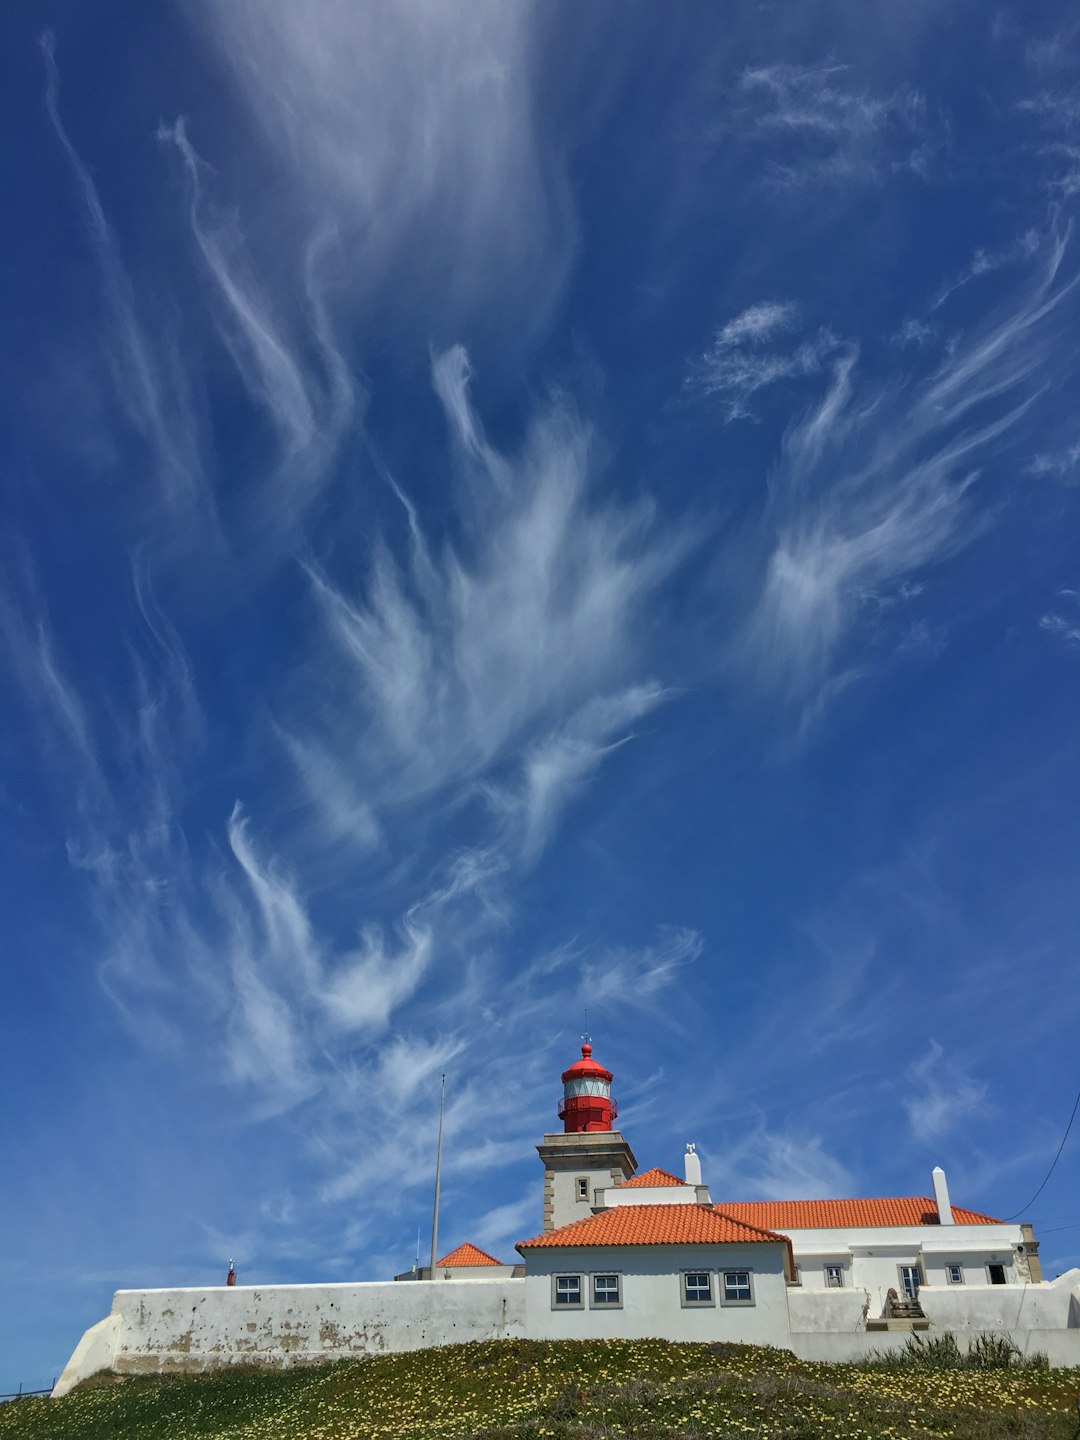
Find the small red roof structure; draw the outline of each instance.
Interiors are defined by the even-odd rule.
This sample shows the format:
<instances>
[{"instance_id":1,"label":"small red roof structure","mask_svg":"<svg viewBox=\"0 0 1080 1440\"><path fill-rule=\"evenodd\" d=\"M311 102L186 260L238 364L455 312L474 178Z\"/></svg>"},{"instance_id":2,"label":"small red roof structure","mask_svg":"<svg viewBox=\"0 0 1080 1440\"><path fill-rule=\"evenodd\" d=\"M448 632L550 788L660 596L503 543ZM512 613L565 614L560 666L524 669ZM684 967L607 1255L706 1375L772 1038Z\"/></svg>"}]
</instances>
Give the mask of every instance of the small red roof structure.
<instances>
[{"instance_id":1,"label":"small red roof structure","mask_svg":"<svg viewBox=\"0 0 1080 1440\"><path fill-rule=\"evenodd\" d=\"M616 1188L631 1188L684 1186L686 1182L670 1172L658 1167L654 1167L636 1175L632 1178L619 1184Z\"/></svg>"},{"instance_id":2,"label":"small red roof structure","mask_svg":"<svg viewBox=\"0 0 1080 1440\"><path fill-rule=\"evenodd\" d=\"M477 1267L482 1266L500 1266L502 1262L469 1242L464 1242L442 1259L437 1262L437 1268Z\"/></svg>"},{"instance_id":3,"label":"small red roof structure","mask_svg":"<svg viewBox=\"0 0 1080 1440\"><path fill-rule=\"evenodd\" d=\"M940 1224L935 1201L929 1197L893 1197L868 1199L790 1200L724 1203L715 1209L746 1223L780 1230L799 1229L921 1226ZM1001 1223L989 1216L953 1205L952 1210L954 1223L967 1225Z\"/></svg>"},{"instance_id":4,"label":"small red roof structure","mask_svg":"<svg viewBox=\"0 0 1080 1440\"><path fill-rule=\"evenodd\" d=\"M594 1078L611 1083L614 1074L601 1064L592 1059L592 1045L587 1040L581 1047L581 1058L575 1062L562 1073L562 1079L564 1083L575 1079Z\"/></svg>"}]
</instances>

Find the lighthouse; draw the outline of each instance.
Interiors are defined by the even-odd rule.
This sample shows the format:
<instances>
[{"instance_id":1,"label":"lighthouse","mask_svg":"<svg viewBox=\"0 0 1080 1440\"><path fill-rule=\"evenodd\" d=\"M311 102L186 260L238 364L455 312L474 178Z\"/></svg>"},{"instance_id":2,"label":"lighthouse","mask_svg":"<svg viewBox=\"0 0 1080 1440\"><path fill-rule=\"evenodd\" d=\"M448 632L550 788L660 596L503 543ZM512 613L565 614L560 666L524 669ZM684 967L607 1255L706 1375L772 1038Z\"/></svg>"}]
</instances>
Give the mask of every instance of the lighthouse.
<instances>
[{"instance_id":1,"label":"lighthouse","mask_svg":"<svg viewBox=\"0 0 1080 1440\"><path fill-rule=\"evenodd\" d=\"M563 1124L563 1132L546 1134L537 1149L545 1168L543 1226L546 1231L590 1216L596 1190L625 1182L637 1171L637 1161L627 1141L613 1126L619 1112L612 1094L613 1073L593 1058L591 1039L585 1035L580 1057L561 1073L563 1092L556 1111Z\"/></svg>"},{"instance_id":2,"label":"lighthouse","mask_svg":"<svg viewBox=\"0 0 1080 1440\"><path fill-rule=\"evenodd\" d=\"M559 1118L563 1120L565 1134L589 1132L610 1132L618 1113L617 1104L611 1096L612 1073L593 1059L591 1043L586 1039L581 1048L581 1057L562 1074L563 1098L558 1108Z\"/></svg>"}]
</instances>

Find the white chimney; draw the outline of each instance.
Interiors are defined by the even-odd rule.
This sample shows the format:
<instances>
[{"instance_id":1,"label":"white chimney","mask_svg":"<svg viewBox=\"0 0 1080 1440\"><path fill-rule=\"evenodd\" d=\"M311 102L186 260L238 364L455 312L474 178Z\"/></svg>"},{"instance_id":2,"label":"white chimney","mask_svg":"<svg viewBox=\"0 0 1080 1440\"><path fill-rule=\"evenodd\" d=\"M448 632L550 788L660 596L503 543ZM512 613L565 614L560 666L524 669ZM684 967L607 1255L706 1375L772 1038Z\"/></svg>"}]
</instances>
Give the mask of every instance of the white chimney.
<instances>
[{"instance_id":1,"label":"white chimney","mask_svg":"<svg viewBox=\"0 0 1080 1440\"><path fill-rule=\"evenodd\" d=\"M687 1142L684 1160L684 1169L686 1184L694 1186L701 1186L703 1182L700 1159L697 1154L695 1144Z\"/></svg>"},{"instance_id":2,"label":"white chimney","mask_svg":"<svg viewBox=\"0 0 1080 1440\"><path fill-rule=\"evenodd\" d=\"M934 1193L940 1224L945 1225L954 1223L948 1188L945 1175L943 1169L938 1166L932 1170L932 1180Z\"/></svg>"}]
</instances>

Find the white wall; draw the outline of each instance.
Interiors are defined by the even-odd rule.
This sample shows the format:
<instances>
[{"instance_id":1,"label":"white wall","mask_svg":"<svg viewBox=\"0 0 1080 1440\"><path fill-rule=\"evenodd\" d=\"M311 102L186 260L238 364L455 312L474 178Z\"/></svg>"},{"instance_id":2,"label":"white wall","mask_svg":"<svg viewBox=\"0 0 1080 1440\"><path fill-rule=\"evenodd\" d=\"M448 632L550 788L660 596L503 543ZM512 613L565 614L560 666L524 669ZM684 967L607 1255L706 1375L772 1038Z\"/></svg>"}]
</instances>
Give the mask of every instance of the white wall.
<instances>
[{"instance_id":1,"label":"white wall","mask_svg":"<svg viewBox=\"0 0 1080 1440\"><path fill-rule=\"evenodd\" d=\"M704 1199L698 1192L705 1187L681 1186L655 1186L613 1187L597 1193L596 1203L606 1208L622 1205L656 1205L710 1203L706 1192Z\"/></svg>"},{"instance_id":2,"label":"white wall","mask_svg":"<svg viewBox=\"0 0 1080 1440\"><path fill-rule=\"evenodd\" d=\"M1080 1270L1074 1269L1050 1282L1012 1286L924 1286L920 1293L922 1308L935 1327L944 1330L1010 1331L1015 1330L1074 1329L1080 1346Z\"/></svg>"},{"instance_id":3,"label":"white wall","mask_svg":"<svg viewBox=\"0 0 1080 1440\"><path fill-rule=\"evenodd\" d=\"M965 1288L988 1285L986 1265L991 1262L1004 1264L1008 1286L1021 1281L1016 1266L1015 1246L1023 1242L1020 1225L976 1225L799 1229L787 1230L804 1286L814 1288L824 1285L824 1264L843 1263L845 1267L844 1285L866 1291L872 1318L883 1314L888 1289L901 1290L897 1267L903 1264L921 1264L926 1282L945 1285L945 1264L956 1261L964 1266Z\"/></svg>"},{"instance_id":4,"label":"white wall","mask_svg":"<svg viewBox=\"0 0 1080 1440\"><path fill-rule=\"evenodd\" d=\"M837 1289L808 1289L805 1284L788 1289L788 1307L791 1332L827 1333L860 1331L864 1329L864 1308L867 1298L865 1292L851 1288Z\"/></svg>"},{"instance_id":5,"label":"white wall","mask_svg":"<svg viewBox=\"0 0 1080 1440\"><path fill-rule=\"evenodd\" d=\"M863 1360L886 1352L902 1350L911 1338L910 1332L883 1332L865 1333L804 1333L791 1335L783 1345L801 1359L834 1363ZM1080 1330L1031 1330L986 1332L1007 1335L1023 1355L1045 1354L1053 1368L1080 1366ZM974 1338L975 1332L957 1336L961 1350L966 1350L968 1341Z\"/></svg>"},{"instance_id":6,"label":"white wall","mask_svg":"<svg viewBox=\"0 0 1080 1440\"><path fill-rule=\"evenodd\" d=\"M435 1267L434 1279L451 1280L467 1279L492 1280L512 1277L514 1265L486 1265L468 1266L457 1265L450 1267Z\"/></svg>"},{"instance_id":7,"label":"white wall","mask_svg":"<svg viewBox=\"0 0 1080 1440\"><path fill-rule=\"evenodd\" d=\"M152 1373L160 1371L199 1371L240 1361L274 1367L367 1354L413 1350L444 1344L524 1335L524 1283L523 1279L474 1280L451 1283L427 1281L132 1291L118 1291L114 1297L108 1346L87 1344L99 1327L88 1331L64 1373L65 1388L109 1366L121 1373Z\"/></svg>"},{"instance_id":8,"label":"white wall","mask_svg":"<svg viewBox=\"0 0 1080 1440\"><path fill-rule=\"evenodd\" d=\"M116 1292L110 1316L87 1330L52 1393L60 1396L81 1380L108 1367L123 1373L203 1370L239 1361L280 1368L305 1362L495 1338L661 1337L679 1341L725 1339L778 1345L806 1359L844 1361L904 1346L907 1332L866 1332L856 1328L863 1298L859 1290L815 1291L786 1286L780 1246L615 1247L605 1250L545 1249L529 1253L529 1278L299 1286L237 1287ZM1008 1333L1023 1354L1044 1352L1055 1366L1080 1365L1080 1270L1073 1270L1051 1282L1023 1287L924 1287L923 1305L936 1333L955 1332L961 1344L978 1333ZM755 1306L682 1308L679 1271L748 1268L754 1272ZM591 1271L619 1271L623 1277L622 1310L554 1311L551 1306L551 1275L583 1272L586 1262Z\"/></svg>"},{"instance_id":9,"label":"white wall","mask_svg":"<svg viewBox=\"0 0 1080 1440\"><path fill-rule=\"evenodd\" d=\"M530 1338L636 1338L661 1337L678 1341L738 1340L753 1343L784 1344L788 1333L787 1286L783 1266L783 1247L778 1244L587 1247L562 1249L554 1247L526 1251L526 1332ZM719 1303L718 1269L751 1269L756 1303L751 1306L724 1306ZM709 1307L682 1307L681 1272L690 1268L713 1271L716 1305ZM587 1275L614 1271L622 1274L622 1309L590 1309ZM586 1275L585 1309L554 1309L552 1305L552 1275L563 1273Z\"/></svg>"}]
</instances>

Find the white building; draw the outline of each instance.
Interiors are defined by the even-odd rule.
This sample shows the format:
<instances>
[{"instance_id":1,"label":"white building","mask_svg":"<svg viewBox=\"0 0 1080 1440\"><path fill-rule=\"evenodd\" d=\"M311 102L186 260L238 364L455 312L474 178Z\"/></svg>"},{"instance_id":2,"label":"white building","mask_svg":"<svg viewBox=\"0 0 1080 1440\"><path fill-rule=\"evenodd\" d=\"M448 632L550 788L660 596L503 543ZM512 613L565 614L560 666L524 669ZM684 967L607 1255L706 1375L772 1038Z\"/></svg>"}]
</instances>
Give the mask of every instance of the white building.
<instances>
[{"instance_id":1,"label":"white building","mask_svg":"<svg viewBox=\"0 0 1080 1440\"><path fill-rule=\"evenodd\" d=\"M639 1172L633 1150L612 1124L617 1116L609 1071L593 1060L587 1043L579 1060L563 1073L562 1133L546 1134L537 1149L544 1165L542 1230L516 1246L524 1264L508 1265L466 1241L429 1269L415 1269L392 1282L116 1292L111 1314L86 1332L53 1393L59 1395L103 1368L129 1373L203 1369L236 1362L278 1366L478 1339L611 1337L766 1343L814 1360L850 1360L904 1344L911 1329L936 1329L964 1336L1005 1333L1022 1352L1041 1351L1056 1365L1080 1365L1080 1269L1044 1283L1032 1228L951 1204L943 1171L933 1171L933 1195L860 1199L713 1202L693 1146L688 1144L682 1177L658 1168Z\"/></svg>"}]
</instances>

